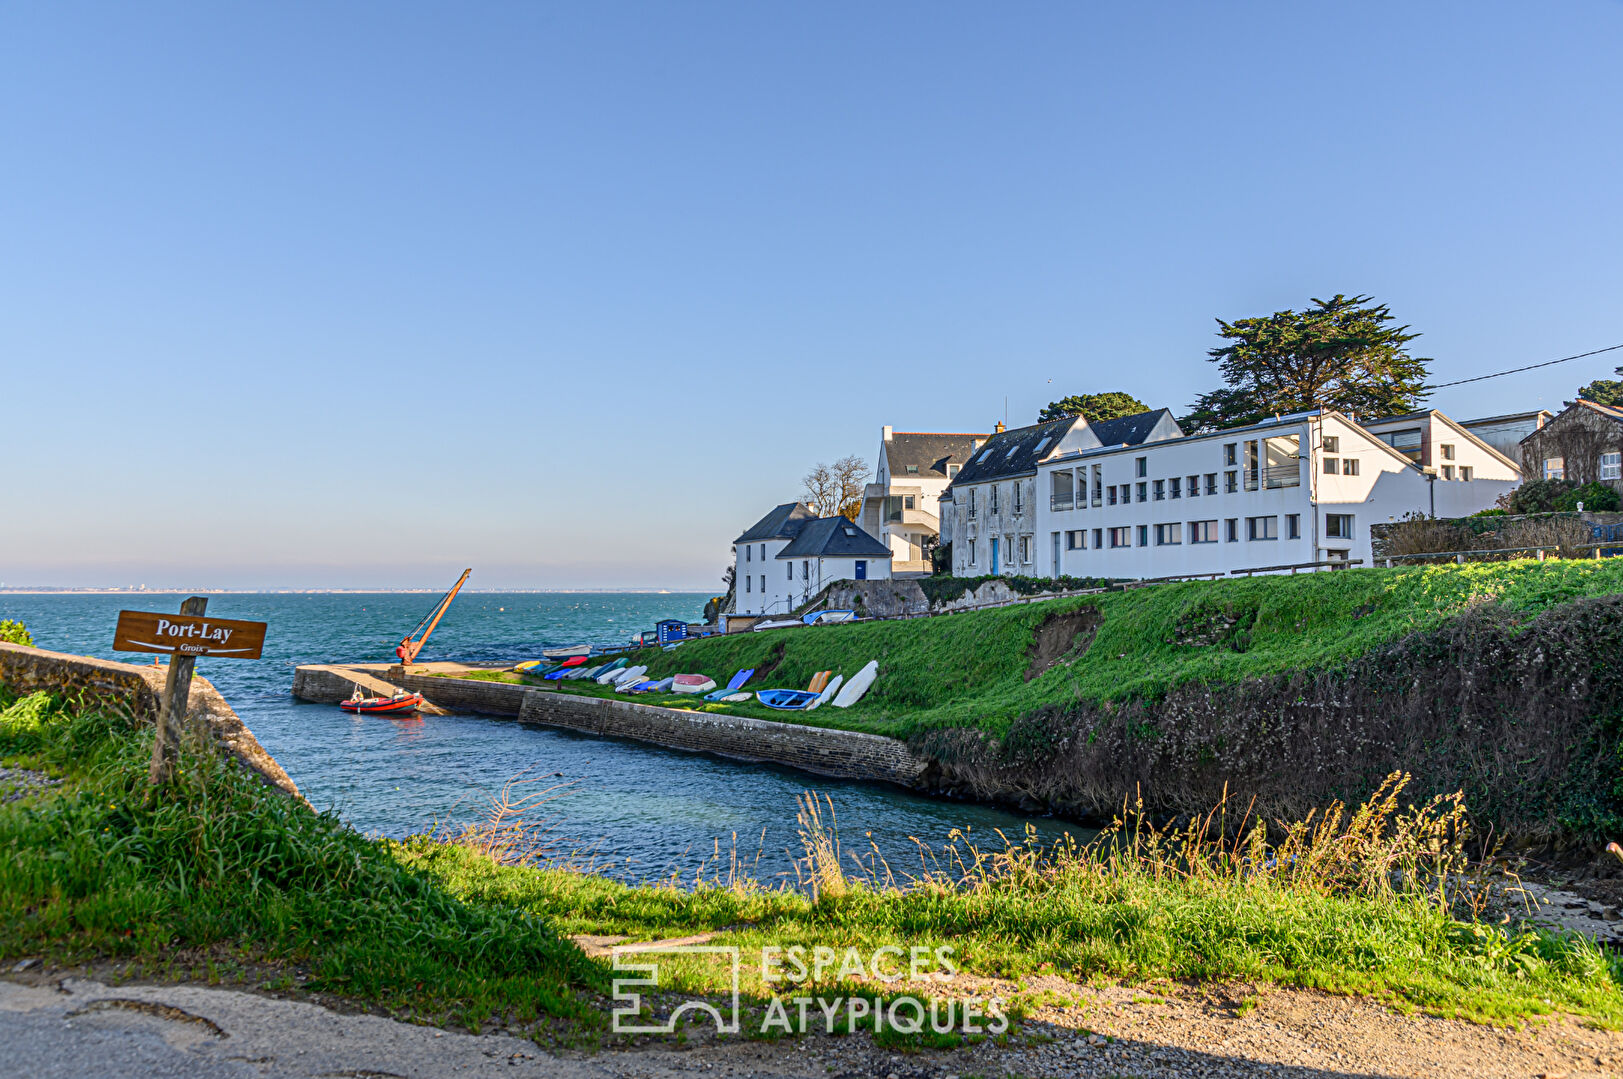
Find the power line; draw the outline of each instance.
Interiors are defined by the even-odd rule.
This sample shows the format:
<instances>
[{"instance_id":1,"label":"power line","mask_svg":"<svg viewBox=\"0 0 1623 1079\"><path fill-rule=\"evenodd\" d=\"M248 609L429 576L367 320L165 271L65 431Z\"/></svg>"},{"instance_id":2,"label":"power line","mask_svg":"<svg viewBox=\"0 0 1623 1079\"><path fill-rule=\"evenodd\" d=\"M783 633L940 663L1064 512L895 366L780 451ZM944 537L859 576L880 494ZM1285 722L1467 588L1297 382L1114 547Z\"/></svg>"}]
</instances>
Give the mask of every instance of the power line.
<instances>
[{"instance_id":1,"label":"power line","mask_svg":"<svg viewBox=\"0 0 1623 1079\"><path fill-rule=\"evenodd\" d=\"M1432 390L1485 380L1563 363L1616 350L1623 349L1623 343L1558 359L1500 372L1428 386L1426 390Z\"/></svg>"}]
</instances>

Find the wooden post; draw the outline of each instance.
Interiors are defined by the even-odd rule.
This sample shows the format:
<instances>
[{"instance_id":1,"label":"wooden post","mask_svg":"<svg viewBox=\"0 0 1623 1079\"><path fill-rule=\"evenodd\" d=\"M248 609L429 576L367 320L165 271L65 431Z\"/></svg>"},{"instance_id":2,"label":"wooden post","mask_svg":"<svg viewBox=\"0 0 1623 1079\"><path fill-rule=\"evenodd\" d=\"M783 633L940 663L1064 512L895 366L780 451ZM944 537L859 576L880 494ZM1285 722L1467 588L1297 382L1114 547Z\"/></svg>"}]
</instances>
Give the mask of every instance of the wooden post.
<instances>
[{"instance_id":1,"label":"wooden post","mask_svg":"<svg viewBox=\"0 0 1623 1079\"><path fill-rule=\"evenodd\" d=\"M196 656L177 653L171 655L164 694L157 721L149 777L151 785L165 785L171 780L183 733ZM180 614L198 616L205 613L207 597L194 596L185 600L180 607Z\"/></svg>"}]
</instances>

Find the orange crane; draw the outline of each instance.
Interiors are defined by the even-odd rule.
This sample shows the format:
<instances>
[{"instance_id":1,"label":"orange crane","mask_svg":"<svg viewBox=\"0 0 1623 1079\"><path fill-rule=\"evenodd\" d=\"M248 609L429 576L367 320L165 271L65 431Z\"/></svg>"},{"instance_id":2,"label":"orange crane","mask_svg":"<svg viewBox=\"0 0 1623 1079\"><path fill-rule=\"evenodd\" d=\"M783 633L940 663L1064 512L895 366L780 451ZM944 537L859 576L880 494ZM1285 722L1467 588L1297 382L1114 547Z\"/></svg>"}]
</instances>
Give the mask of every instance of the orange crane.
<instances>
[{"instance_id":1,"label":"orange crane","mask_svg":"<svg viewBox=\"0 0 1623 1079\"><path fill-rule=\"evenodd\" d=\"M471 567L464 570L460 578L447 594L443 596L397 646L395 651L403 666L413 663L421 649L456 595L471 573Z\"/></svg>"}]
</instances>

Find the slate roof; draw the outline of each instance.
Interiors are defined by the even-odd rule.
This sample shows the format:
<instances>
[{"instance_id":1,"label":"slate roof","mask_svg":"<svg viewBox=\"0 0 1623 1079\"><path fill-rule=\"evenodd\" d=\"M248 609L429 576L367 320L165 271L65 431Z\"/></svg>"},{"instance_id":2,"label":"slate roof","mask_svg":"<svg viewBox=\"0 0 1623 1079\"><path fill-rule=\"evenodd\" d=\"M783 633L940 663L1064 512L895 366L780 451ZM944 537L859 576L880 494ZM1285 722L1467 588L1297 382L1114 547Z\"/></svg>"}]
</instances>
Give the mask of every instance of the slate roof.
<instances>
[{"instance_id":1,"label":"slate roof","mask_svg":"<svg viewBox=\"0 0 1623 1079\"><path fill-rule=\"evenodd\" d=\"M827 518L819 518L802 524L798 534L776 557L782 559L820 557L851 557L889 559L893 554L886 545L846 518L838 516Z\"/></svg>"},{"instance_id":2,"label":"slate roof","mask_svg":"<svg viewBox=\"0 0 1623 1079\"><path fill-rule=\"evenodd\" d=\"M946 478L948 464L964 465L973 452L972 447L978 442L984 442L990 435L919 432L893 432L892 438L883 444L891 481L905 480L909 476L931 476ZM916 471L908 472L909 465Z\"/></svg>"},{"instance_id":3,"label":"slate roof","mask_svg":"<svg viewBox=\"0 0 1623 1079\"><path fill-rule=\"evenodd\" d=\"M1061 419L1010 430L990 436L987 442L959 472L954 484L972 484L1012 476L1035 473L1038 463L1074 425L1083 422L1079 417L1066 417ZM1164 415L1171 415L1165 408L1088 425L1104 446L1135 445L1143 443Z\"/></svg>"},{"instance_id":4,"label":"slate roof","mask_svg":"<svg viewBox=\"0 0 1623 1079\"><path fill-rule=\"evenodd\" d=\"M1162 408L1146 412L1090 424L1090 428L1103 446L1138 445L1145 441L1163 416L1171 416L1170 409Z\"/></svg>"},{"instance_id":5,"label":"slate roof","mask_svg":"<svg viewBox=\"0 0 1623 1079\"><path fill-rule=\"evenodd\" d=\"M818 520L816 513L803 503L797 502L777 506L734 540L734 544L769 539L793 539L807 522Z\"/></svg>"}]
</instances>

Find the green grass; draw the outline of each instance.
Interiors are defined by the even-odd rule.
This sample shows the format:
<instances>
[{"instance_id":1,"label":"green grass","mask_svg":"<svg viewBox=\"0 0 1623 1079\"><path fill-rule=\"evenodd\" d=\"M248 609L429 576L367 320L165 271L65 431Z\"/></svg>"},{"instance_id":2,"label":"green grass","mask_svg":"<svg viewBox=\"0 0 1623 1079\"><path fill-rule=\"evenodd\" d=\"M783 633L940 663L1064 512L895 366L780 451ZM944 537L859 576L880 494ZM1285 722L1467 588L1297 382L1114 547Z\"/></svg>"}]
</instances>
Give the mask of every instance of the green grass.
<instances>
[{"instance_id":1,"label":"green grass","mask_svg":"<svg viewBox=\"0 0 1623 1079\"><path fill-rule=\"evenodd\" d=\"M706 674L722 686L740 668L774 669L745 688L804 688L816 672L829 668L848 677L870 660L879 660L879 678L862 702L847 711L825 707L810 713L774 711L756 703L708 705L674 695L638 695L635 700L906 737L936 727L976 727L1001 735L1015 719L1046 706L1155 697L1190 681L1220 684L1302 670L1329 670L1408 633L1432 629L1477 604L1493 604L1528 615L1583 597L1623 592L1623 559L1420 566L1173 584L923 619L749 633L691 641L670 652L651 649L630 654L629 663L648 665L650 678L683 672ZM1028 683L1024 678L1033 630L1049 616L1084 607L1098 608L1104 620L1090 646ZM1240 649L1195 646L1177 643L1174 627L1217 613L1254 618ZM599 692L576 681L558 683L563 692Z\"/></svg>"},{"instance_id":2,"label":"green grass","mask_svg":"<svg viewBox=\"0 0 1623 1079\"><path fill-rule=\"evenodd\" d=\"M1388 870L1401 863L1419 880L1449 861L1424 855L1448 816L1432 807L1404 816L1389 799L1372 813L1346 815L1325 834L1301 829L1280 847L1269 847L1255 834L1227 846L1193 835L1118 834L1088 849L1040 853L1019 845L994 853L961 847L901 880L882 868L859 879L848 870L828 876L819 898L734 878L690 887L625 885L564 870L501 866L467 849L413 839L397 849L403 861L427 871L458 896L530 912L570 933L618 934L640 941L716 931L713 942L742 948L745 992L763 995L758 957L766 946L870 955L883 946L950 948L958 972L1016 981L1038 974L1058 974L1082 983L1104 979L1143 984L1168 979L1257 981L1376 997L1398 1008L1497 1023L1560 1010L1613 1026L1623 1022L1622 964L1585 940L1537 932L1515 932L1456 918L1434 890L1396 891ZM721 988L720 972L696 962L681 969L685 987L701 993ZM832 978L815 988L861 990L864 983ZM1295 872L1256 872L1263 864L1301 867Z\"/></svg>"},{"instance_id":3,"label":"green grass","mask_svg":"<svg viewBox=\"0 0 1623 1079\"><path fill-rule=\"evenodd\" d=\"M1161 834L1143 823L1089 848L1042 852L1026 845L977 852L958 841L930 855L889 850L896 872L869 851L860 862L837 852L832 831L802 812L806 875L817 882L815 896L738 877L689 886L631 886L566 869L501 865L485 855L477 832L455 841L373 841L277 793L223 759L186 752L178 784L159 796L144 786L150 733L115 715L71 711L43 694L11 702L0 690L0 760L62 775L64 785L0 807L0 961L41 954L60 966L102 959L139 975L260 983L330 993L420 1018L475 1025L492 1018L578 1034L599 1028L607 971L563 938L580 932L648 940L708 931L744 950L745 989L758 1007L766 997L754 956L762 946L849 949L951 947L959 971L1014 980L1049 972L1079 980L1246 979L1372 995L1398 1006L1498 1023L1563 1010L1608 1026L1623 1023L1620 965L1583 940L1459 921L1433 890L1395 891L1392 880L1425 881L1457 863L1459 807L1399 811L1396 790L1365 811L1333 815L1270 845L1258 830L1225 844L1197 832ZM675 967L662 987L713 993L722 988L718 971L697 961ZM886 987L829 974L815 989L871 995ZM899 863L917 856L911 875Z\"/></svg>"},{"instance_id":4,"label":"green grass","mask_svg":"<svg viewBox=\"0 0 1623 1079\"><path fill-rule=\"evenodd\" d=\"M42 693L0 710L0 759L60 775L67 781L58 791L0 808L0 957L41 955L60 965L106 958L150 974L248 979L268 967L288 972L306 990L331 992L432 1019L451 1019L472 1026L492 1015L596 1025L598 1015L582 994L605 986L604 970L542 922L519 911L466 902L339 822L265 788L257 779L213 754L186 753L179 782L164 796L151 795L144 780L151 735L110 714L72 712Z\"/></svg>"}]
</instances>

